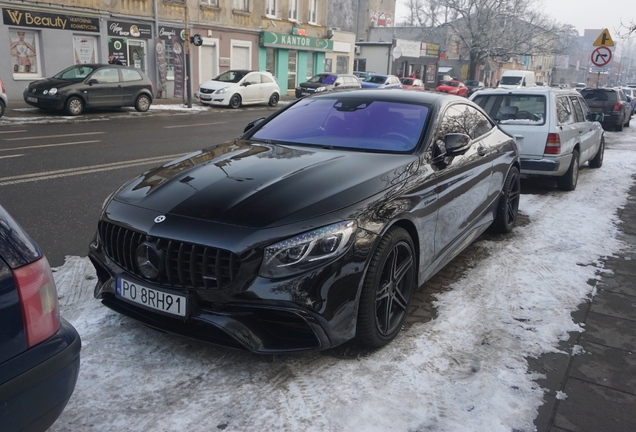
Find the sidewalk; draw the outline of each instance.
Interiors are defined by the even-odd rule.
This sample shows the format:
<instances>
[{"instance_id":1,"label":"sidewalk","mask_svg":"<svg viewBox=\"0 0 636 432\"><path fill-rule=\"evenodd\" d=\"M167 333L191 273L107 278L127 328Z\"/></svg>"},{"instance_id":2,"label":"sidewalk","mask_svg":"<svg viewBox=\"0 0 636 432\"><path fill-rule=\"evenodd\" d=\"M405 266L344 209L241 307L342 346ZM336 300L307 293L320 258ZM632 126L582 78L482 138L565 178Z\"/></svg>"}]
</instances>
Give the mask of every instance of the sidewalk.
<instances>
[{"instance_id":1,"label":"sidewalk","mask_svg":"<svg viewBox=\"0 0 636 432\"><path fill-rule=\"evenodd\" d=\"M589 281L596 284L597 294L590 303L583 304L573 315L576 321L586 327L583 333L573 333L568 341L561 344L561 350L574 355L556 354L543 355L538 359L529 359L532 370L546 375L546 380L537 380L541 386L550 390L544 397L546 402L540 409L535 424L539 432L636 432L636 187L632 187L625 209L618 209L618 215L622 222L619 228L623 240L628 246L614 257L606 258L604 268L611 271L603 273L600 281Z\"/></svg>"}]
</instances>

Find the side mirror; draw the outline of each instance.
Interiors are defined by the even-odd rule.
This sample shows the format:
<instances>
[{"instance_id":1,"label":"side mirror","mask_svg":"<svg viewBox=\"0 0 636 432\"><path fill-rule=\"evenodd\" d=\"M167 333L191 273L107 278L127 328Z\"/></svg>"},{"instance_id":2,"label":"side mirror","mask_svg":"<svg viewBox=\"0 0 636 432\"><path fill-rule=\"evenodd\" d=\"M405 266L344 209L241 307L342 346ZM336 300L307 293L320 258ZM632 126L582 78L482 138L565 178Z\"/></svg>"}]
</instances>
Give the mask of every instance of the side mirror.
<instances>
[{"instance_id":1,"label":"side mirror","mask_svg":"<svg viewBox=\"0 0 636 432\"><path fill-rule=\"evenodd\" d=\"M242 83L242 86L246 86L246 87L252 84L248 81L246 81Z\"/></svg>"},{"instance_id":2,"label":"side mirror","mask_svg":"<svg viewBox=\"0 0 636 432\"><path fill-rule=\"evenodd\" d=\"M94 85L92 84L97 84L98 82L98 80L96 79L90 79L87 84L90 86Z\"/></svg>"},{"instance_id":3,"label":"side mirror","mask_svg":"<svg viewBox=\"0 0 636 432\"><path fill-rule=\"evenodd\" d=\"M446 156L453 156L460 155L464 153L470 148L471 144L471 139L468 135L460 133L450 133L444 136L444 143L446 151Z\"/></svg>"},{"instance_id":4,"label":"side mirror","mask_svg":"<svg viewBox=\"0 0 636 432\"><path fill-rule=\"evenodd\" d=\"M248 123L245 127L243 133L245 133L262 123L265 119L265 117L261 117Z\"/></svg>"},{"instance_id":5,"label":"side mirror","mask_svg":"<svg viewBox=\"0 0 636 432\"><path fill-rule=\"evenodd\" d=\"M341 83L339 82L335 82L334 85L336 87L341 85Z\"/></svg>"}]
</instances>

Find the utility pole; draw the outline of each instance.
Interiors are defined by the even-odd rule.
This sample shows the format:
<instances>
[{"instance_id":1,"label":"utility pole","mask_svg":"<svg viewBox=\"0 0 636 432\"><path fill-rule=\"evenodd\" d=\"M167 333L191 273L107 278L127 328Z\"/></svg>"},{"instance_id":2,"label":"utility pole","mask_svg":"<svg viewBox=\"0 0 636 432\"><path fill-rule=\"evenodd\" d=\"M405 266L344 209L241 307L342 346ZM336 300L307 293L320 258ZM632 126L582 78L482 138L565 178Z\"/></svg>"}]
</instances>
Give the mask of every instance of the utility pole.
<instances>
[{"instance_id":1,"label":"utility pole","mask_svg":"<svg viewBox=\"0 0 636 432\"><path fill-rule=\"evenodd\" d=\"M186 70L185 79L186 83L187 103L187 108L192 108L191 76L190 59L190 44L189 17L189 13L188 4L186 0L185 7L185 56Z\"/></svg>"}]
</instances>

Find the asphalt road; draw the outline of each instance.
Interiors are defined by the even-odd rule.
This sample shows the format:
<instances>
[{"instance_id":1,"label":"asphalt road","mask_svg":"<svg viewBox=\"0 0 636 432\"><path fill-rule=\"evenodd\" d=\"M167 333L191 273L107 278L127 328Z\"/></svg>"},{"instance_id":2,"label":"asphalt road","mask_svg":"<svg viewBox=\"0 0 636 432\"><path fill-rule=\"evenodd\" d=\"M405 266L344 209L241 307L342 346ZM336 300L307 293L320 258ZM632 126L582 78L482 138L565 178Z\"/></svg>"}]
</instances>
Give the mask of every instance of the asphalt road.
<instances>
[{"instance_id":1,"label":"asphalt road","mask_svg":"<svg viewBox=\"0 0 636 432\"><path fill-rule=\"evenodd\" d=\"M11 213L41 247L53 267L62 265L66 256L86 256L89 243L95 232L99 213L106 197L129 178L182 155L237 137L249 121L272 113L275 108L259 107L235 110L219 109L201 112L153 111L141 115L131 110L88 113L69 121L57 114L34 113L28 112L24 123L16 122L0 126L0 204Z\"/></svg>"}]
</instances>

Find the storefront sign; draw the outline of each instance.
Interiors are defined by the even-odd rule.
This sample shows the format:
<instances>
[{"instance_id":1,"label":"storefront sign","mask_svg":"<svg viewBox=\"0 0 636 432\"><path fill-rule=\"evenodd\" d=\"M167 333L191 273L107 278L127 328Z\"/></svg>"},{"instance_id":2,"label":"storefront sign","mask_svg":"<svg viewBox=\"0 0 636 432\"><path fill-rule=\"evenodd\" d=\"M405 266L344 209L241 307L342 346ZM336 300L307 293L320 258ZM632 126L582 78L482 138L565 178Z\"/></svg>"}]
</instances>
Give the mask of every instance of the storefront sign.
<instances>
[{"instance_id":1,"label":"storefront sign","mask_svg":"<svg viewBox=\"0 0 636 432\"><path fill-rule=\"evenodd\" d=\"M261 32L260 37L260 46L265 47L300 49L312 51L321 51L328 52L333 51L333 40L314 38L305 36L267 32Z\"/></svg>"},{"instance_id":2,"label":"storefront sign","mask_svg":"<svg viewBox=\"0 0 636 432\"><path fill-rule=\"evenodd\" d=\"M4 24L9 25L31 27L94 32L100 32L99 18L84 17L61 14L56 14L16 9L3 8L2 11Z\"/></svg>"},{"instance_id":3,"label":"storefront sign","mask_svg":"<svg viewBox=\"0 0 636 432\"><path fill-rule=\"evenodd\" d=\"M428 56L432 56L436 57L440 56L440 46L439 44L427 43L426 46L426 55Z\"/></svg>"},{"instance_id":4,"label":"storefront sign","mask_svg":"<svg viewBox=\"0 0 636 432\"><path fill-rule=\"evenodd\" d=\"M125 22L113 21L108 21L108 35L117 37L132 38L146 39L150 39L152 34L152 30L151 25L130 23Z\"/></svg>"},{"instance_id":5,"label":"storefront sign","mask_svg":"<svg viewBox=\"0 0 636 432\"><path fill-rule=\"evenodd\" d=\"M421 42L397 39L396 42L396 48L401 48L401 56L415 58L419 58L420 54Z\"/></svg>"},{"instance_id":6,"label":"storefront sign","mask_svg":"<svg viewBox=\"0 0 636 432\"><path fill-rule=\"evenodd\" d=\"M172 36L180 36L181 40L185 40L185 29L165 26L159 26L159 39L171 41Z\"/></svg>"},{"instance_id":7,"label":"storefront sign","mask_svg":"<svg viewBox=\"0 0 636 432\"><path fill-rule=\"evenodd\" d=\"M157 66L159 73L159 82L157 88L158 91L166 91L167 75L167 65L165 55L165 50L163 41L159 37L155 37L154 40L155 41L156 59Z\"/></svg>"},{"instance_id":8,"label":"storefront sign","mask_svg":"<svg viewBox=\"0 0 636 432\"><path fill-rule=\"evenodd\" d=\"M81 36L74 36L73 38L74 56L75 64L95 63L96 61L95 55L96 37Z\"/></svg>"},{"instance_id":9,"label":"storefront sign","mask_svg":"<svg viewBox=\"0 0 636 432\"><path fill-rule=\"evenodd\" d=\"M173 34L172 39L173 56L174 66L174 92L173 97L178 98L182 98L184 94L185 60L184 51L181 38Z\"/></svg>"},{"instance_id":10,"label":"storefront sign","mask_svg":"<svg viewBox=\"0 0 636 432\"><path fill-rule=\"evenodd\" d=\"M124 65L128 65L128 55L127 40L122 38L108 38L108 52L109 56L112 55Z\"/></svg>"}]
</instances>

